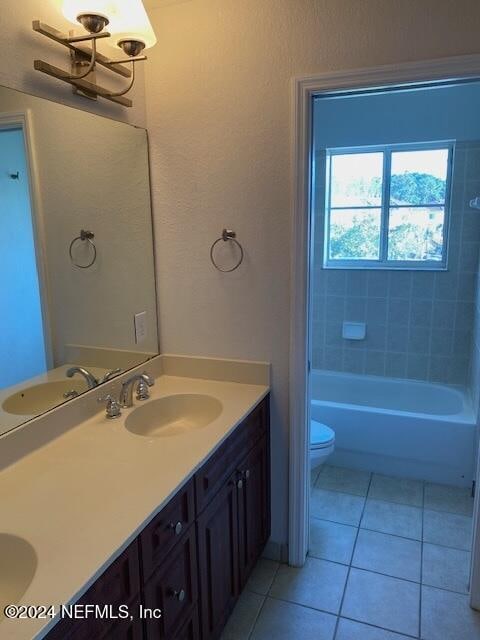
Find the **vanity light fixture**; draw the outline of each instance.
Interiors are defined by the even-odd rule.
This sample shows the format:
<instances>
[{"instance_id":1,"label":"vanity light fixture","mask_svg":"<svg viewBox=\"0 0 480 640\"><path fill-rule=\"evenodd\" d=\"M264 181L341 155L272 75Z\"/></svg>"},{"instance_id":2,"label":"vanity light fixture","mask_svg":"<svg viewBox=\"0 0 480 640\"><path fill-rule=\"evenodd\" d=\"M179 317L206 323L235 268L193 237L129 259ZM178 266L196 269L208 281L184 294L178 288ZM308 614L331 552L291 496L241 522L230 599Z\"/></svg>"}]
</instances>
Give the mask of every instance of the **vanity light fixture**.
<instances>
[{"instance_id":1,"label":"vanity light fixture","mask_svg":"<svg viewBox=\"0 0 480 640\"><path fill-rule=\"evenodd\" d=\"M86 32L78 36L72 31L67 35L37 20L32 23L33 30L61 44L70 50L71 69L70 73L41 60L34 60L34 69L73 85L74 92L95 100L99 96L127 107L132 106L132 101L125 97L135 83L135 63L148 59L143 54L144 49L154 46L156 42L156 37L143 4L141 0L63 0L62 12L65 18L76 25L80 24ZM96 83L96 69L99 64L110 71L130 79L126 87L118 91L110 91ZM121 48L125 57L118 59L113 59L97 50L98 39L103 39L113 48ZM131 64L131 69L125 67L126 62Z\"/></svg>"}]
</instances>

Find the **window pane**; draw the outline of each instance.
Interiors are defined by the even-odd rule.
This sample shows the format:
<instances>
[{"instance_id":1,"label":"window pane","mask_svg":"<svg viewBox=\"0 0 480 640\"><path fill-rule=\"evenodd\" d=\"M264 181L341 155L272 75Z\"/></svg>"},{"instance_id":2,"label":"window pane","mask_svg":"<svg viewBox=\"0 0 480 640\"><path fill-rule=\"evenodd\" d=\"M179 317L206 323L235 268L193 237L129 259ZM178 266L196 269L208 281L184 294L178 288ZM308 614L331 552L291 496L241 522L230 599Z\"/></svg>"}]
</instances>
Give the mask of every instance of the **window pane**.
<instances>
[{"instance_id":1,"label":"window pane","mask_svg":"<svg viewBox=\"0 0 480 640\"><path fill-rule=\"evenodd\" d=\"M433 207L429 208L394 208L390 209L388 244L388 260L411 261L441 261L443 249L444 219L444 209L440 207Z\"/></svg>"},{"instance_id":2,"label":"window pane","mask_svg":"<svg viewBox=\"0 0 480 640\"><path fill-rule=\"evenodd\" d=\"M448 149L437 149L433 150L392 152L391 159L391 176L390 199L390 205L412 205L443 204L445 199L448 159Z\"/></svg>"},{"instance_id":3,"label":"window pane","mask_svg":"<svg viewBox=\"0 0 480 640\"><path fill-rule=\"evenodd\" d=\"M330 215L329 260L378 260L380 251L380 232L381 208L365 210L360 209L350 210L331 210Z\"/></svg>"},{"instance_id":4,"label":"window pane","mask_svg":"<svg viewBox=\"0 0 480 640\"><path fill-rule=\"evenodd\" d=\"M372 206L381 206L383 165L383 153L355 153L330 156L330 171L331 207Z\"/></svg>"}]
</instances>

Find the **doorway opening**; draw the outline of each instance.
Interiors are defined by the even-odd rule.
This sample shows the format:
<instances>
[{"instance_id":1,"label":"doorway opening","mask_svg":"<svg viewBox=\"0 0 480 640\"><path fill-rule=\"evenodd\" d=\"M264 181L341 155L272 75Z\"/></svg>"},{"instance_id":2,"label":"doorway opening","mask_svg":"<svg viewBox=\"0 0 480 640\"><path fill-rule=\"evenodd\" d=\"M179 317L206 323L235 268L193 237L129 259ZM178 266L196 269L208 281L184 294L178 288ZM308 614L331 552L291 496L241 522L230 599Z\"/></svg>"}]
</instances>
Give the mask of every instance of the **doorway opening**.
<instances>
[{"instance_id":1,"label":"doorway opening","mask_svg":"<svg viewBox=\"0 0 480 640\"><path fill-rule=\"evenodd\" d=\"M475 166L479 134L448 130L456 119L448 116L440 133L441 97L458 92L473 95L479 88L480 64L479 57L329 75L297 81L294 108L295 178L292 323L291 456L289 563L298 566L314 561L340 563L347 567L337 613L364 623L418 638L432 608L448 608L455 599L475 634L480 623L468 605L480 607L478 536L478 505L475 512L470 490L477 473L478 421L476 332L479 216L475 208L477 170ZM415 584L411 617L405 609L399 626L391 619L377 620L366 602L354 613L357 596L368 599L378 581L388 582L377 587L385 593L406 583ZM451 100L455 112L479 109L479 97L464 101L458 95ZM452 524L450 539L431 537L437 519ZM408 546L410 559L400 570L387 562L402 555ZM310 460L326 463L311 472L314 487L310 504ZM419 104L430 96L433 101L425 112ZM406 103L416 101L409 121ZM472 574L469 560L474 526ZM405 103L400 107L391 106L396 97ZM408 564L413 573L401 575ZM376 112L372 100L382 104Z\"/></svg>"},{"instance_id":2,"label":"doorway opening","mask_svg":"<svg viewBox=\"0 0 480 640\"><path fill-rule=\"evenodd\" d=\"M2 282L0 289L4 327L11 327L11 333L5 329L0 337L0 359L9 365L3 368L0 378L0 389L10 387L23 381L26 375L32 377L46 372L48 355L45 337L45 325L42 308L41 285L37 263L37 251L29 182L29 172L23 126L16 124L4 126L0 123L0 216L1 220L0 247L0 267L2 275Z\"/></svg>"}]
</instances>

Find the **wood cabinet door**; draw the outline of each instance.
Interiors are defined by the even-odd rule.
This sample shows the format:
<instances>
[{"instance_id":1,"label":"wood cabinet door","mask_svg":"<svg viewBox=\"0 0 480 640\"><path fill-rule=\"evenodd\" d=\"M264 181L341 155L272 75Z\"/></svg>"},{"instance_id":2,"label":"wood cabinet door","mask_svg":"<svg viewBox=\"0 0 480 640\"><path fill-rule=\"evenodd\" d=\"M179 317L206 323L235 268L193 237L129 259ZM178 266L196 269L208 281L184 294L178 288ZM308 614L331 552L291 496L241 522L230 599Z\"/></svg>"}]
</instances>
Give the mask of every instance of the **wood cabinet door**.
<instances>
[{"instance_id":1,"label":"wood cabinet door","mask_svg":"<svg viewBox=\"0 0 480 640\"><path fill-rule=\"evenodd\" d=\"M240 589L243 588L262 551L269 536L269 511L268 507L269 497L268 485L269 481L269 460L267 447L269 442L265 436L250 452L239 466L238 475L241 480L242 486L238 493L239 548L239 567Z\"/></svg>"},{"instance_id":2,"label":"wood cabinet door","mask_svg":"<svg viewBox=\"0 0 480 640\"><path fill-rule=\"evenodd\" d=\"M146 613L145 624L148 640L172 640L183 626L185 621L190 615L198 600L198 581L195 527L193 525L178 542L156 573L151 578L145 586L144 593L145 607L149 609L161 609L161 618L150 617Z\"/></svg>"},{"instance_id":3,"label":"wood cabinet door","mask_svg":"<svg viewBox=\"0 0 480 640\"><path fill-rule=\"evenodd\" d=\"M199 574L201 613L202 640L217 640L234 606L239 593L238 568L238 523L236 474L230 477L198 519L197 523L198 535Z\"/></svg>"},{"instance_id":4,"label":"wood cabinet door","mask_svg":"<svg viewBox=\"0 0 480 640\"><path fill-rule=\"evenodd\" d=\"M143 621L138 618L132 621L124 621L110 628L105 635L101 637L101 640L144 640L144 636ZM92 637L99 637L90 635L88 640L92 640ZM76 636L73 640L77 640Z\"/></svg>"}]
</instances>

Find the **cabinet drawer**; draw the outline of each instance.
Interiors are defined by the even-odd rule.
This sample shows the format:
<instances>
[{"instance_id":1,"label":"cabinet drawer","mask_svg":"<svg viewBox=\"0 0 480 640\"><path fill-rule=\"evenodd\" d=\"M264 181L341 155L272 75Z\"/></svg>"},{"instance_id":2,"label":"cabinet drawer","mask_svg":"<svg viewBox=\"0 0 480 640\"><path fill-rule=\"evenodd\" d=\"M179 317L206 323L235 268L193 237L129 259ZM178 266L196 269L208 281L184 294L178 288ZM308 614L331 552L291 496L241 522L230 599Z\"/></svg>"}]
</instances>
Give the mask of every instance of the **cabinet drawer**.
<instances>
[{"instance_id":1,"label":"cabinet drawer","mask_svg":"<svg viewBox=\"0 0 480 640\"><path fill-rule=\"evenodd\" d=\"M196 544L195 527L191 527L174 548L159 570L152 576L145 588L145 608L161 608L162 615L160 619L146 619L147 640L168 640L174 638L183 625L185 620L190 614L197 602L198 597Z\"/></svg>"},{"instance_id":2,"label":"cabinet drawer","mask_svg":"<svg viewBox=\"0 0 480 640\"><path fill-rule=\"evenodd\" d=\"M140 535L143 572L145 581L149 579L156 569L169 554L174 545L178 542L181 536L194 521L195 516L194 509L194 484L192 478L170 501L166 507L156 516Z\"/></svg>"},{"instance_id":3,"label":"cabinet drawer","mask_svg":"<svg viewBox=\"0 0 480 640\"><path fill-rule=\"evenodd\" d=\"M268 396L244 420L203 466L201 470L195 475L196 507L198 515L207 505L221 488L235 469L240 459L244 458L255 444L266 432L268 421Z\"/></svg>"},{"instance_id":4,"label":"cabinet drawer","mask_svg":"<svg viewBox=\"0 0 480 640\"><path fill-rule=\"evenodd\" d=\"M268 399L265 399L259 404L232 435L229 439L230 443L230 454L235 468L238 464L239 460L242 460L255 445L266 433L268 421Z\"/></svg>"}]
</instances>

